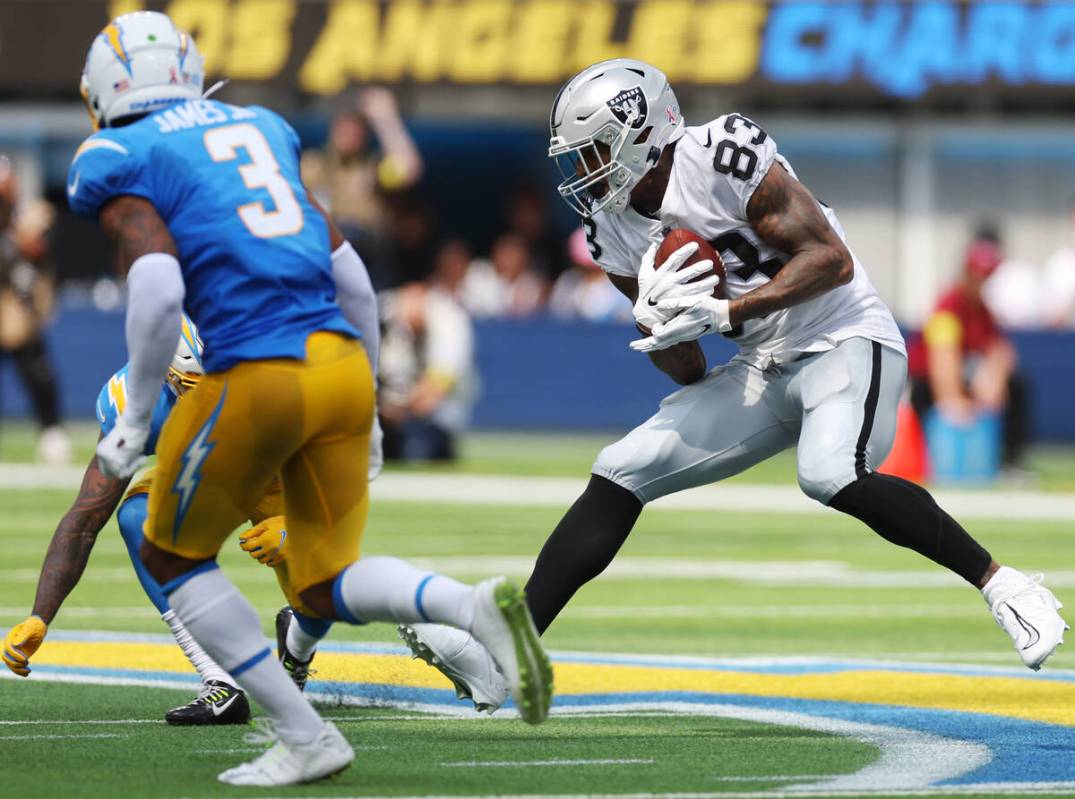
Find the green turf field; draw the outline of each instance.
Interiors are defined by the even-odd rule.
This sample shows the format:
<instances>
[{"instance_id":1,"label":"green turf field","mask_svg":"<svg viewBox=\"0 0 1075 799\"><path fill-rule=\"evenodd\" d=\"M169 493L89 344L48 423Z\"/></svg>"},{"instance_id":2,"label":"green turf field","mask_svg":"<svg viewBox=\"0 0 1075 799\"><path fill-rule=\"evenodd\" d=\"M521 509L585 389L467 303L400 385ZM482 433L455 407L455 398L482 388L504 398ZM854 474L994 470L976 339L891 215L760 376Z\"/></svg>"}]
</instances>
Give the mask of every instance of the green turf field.
<instances>
[{"instance_id":1,"label":"green turf field","mask_svg":"<svg viewBox=\"0 0 1075 799\"><path fill-rule=\"evenodd\" d=\"M586 793L632 793L642 781L676 792L711 791L726 787L774 788L800 775L823 776L867 765L878 754L872 747L816 732L729 720L629 714L553 720L538 730L517 721L506 722L445 720L391 711L342 709L327 712L357 749L356 767L330 783L315 786L317 796L384 795L411 796L419 786L467 794ZM0 751L20 761L19 778L6 784L21 796L46 795L34 786L33 773L64 761L65 771L49 782L52 796L99 797L104 786L118 795L171 797L243 795L243 791L213 784L215 774L258 750L224 727L199 732L162 728L148 711L161 697L148 689L96 688L87 703L85 689L71 686L27 686L13 700L12 712L48 720L89 713L99 720L128 720L124 723L0 728ZM111 752L106 770L119 776L105 783L100 757L103 748ZM311 787L272 791L279 796L309 796ZM178 703L184 696L172 691L167 696Z\"/></svg>"},{"instance_id":2,"label":"green turf field","mask_svg":"<svg viewBox=\"0 0 1075 799\"><path fill-rule=\"evenodd\" d=\"M358 750L356 765L334 782L257 796L596 795L782 795L786 787L877 768L893 754L867 736L809 728L766 713L805 713L958 738L992 752L994 768L982 785L1004 778L1021 789L974 791L972 780L960 795L1030 792L1045 794L1062 781L1075 788L1075 766L1033 780L1034 746L1075 751L1070 723L1048 714L1075 694L1051 700L1050 686L1068 692L1075 662L1063 649L1049 663L1058 682L1031 681L975 591L911 552L895 548L856 522L834 513L810 514L679 511L654 508L646 511L611 571L582 590L545 637L550 650L603 656L612 653L667 659L652 673L640 667L626 700L596 672L581 673L570 655L557 659L568 709L574 694L583 716L557 716L533 729L509 718L474 719L437 692L408 695L406 708L326 707ZM256 793L215 786L213 774L255 754L238 729L173 730L158 722L164 710L190 696L190 689L68 684L63 674L42 669L36 680L0 680L0 763L20 764L4 778L12 796L250 796ZM363 549L366 554L396 554L468 581L504 571L521 581L563 510L416 501L374 502ZM166 633L138 586L114 521L101 534L86 574L52 627L59 639L91 632ZM0 630L28 614L41 559L53 527L73 495L70 490L0 490ZM984 519L967 526L999 559L1029 571L1045 570L1060 597L1075 593L1075 546L1071 521L1016 522ZM602 438L482 437L470 441L460 474L583 475ZM266 632L282 601L271 572L234 546L222 553L221 564L261 612ZM385 624L352 629L338 624L330 640L344 648L395 645L395 632ZM748 704L756 717L744 718L673 707L686 699ZM1058 490L1065 484L1064 453L1043 453L1042 485ZM23 428L6 431L0 455L28 460L33 441ZM792 462L776 459L746 480L794 483ZM699 688L681 657L707 657L713 675ZM863 660L901 663L847 674L840 663ZM444 703L450 719L415 712L415 703ZM883 782L832 795L882 795ZM998 704L1010 690L1028 691L1026 703ZM360 687L336 701L372 702ZM861 716L854 709L831 711L832 703L865 702ZM412 692L434 690L408 676L400 684ZM664 675L669 668L669 696L658 696ZM975 733L979 711L994 720ZM815 659L806 673L795 665L803 656ZM890 704L920 709L882 713ZM101 668L76 678L98 680ZM940 708L939 722L921 708ZM82 434L80 458L91 447ZM124 670L122 658L105 669ZM914 795L946 795L919 788Z\"/></svg>"}]
</instances>

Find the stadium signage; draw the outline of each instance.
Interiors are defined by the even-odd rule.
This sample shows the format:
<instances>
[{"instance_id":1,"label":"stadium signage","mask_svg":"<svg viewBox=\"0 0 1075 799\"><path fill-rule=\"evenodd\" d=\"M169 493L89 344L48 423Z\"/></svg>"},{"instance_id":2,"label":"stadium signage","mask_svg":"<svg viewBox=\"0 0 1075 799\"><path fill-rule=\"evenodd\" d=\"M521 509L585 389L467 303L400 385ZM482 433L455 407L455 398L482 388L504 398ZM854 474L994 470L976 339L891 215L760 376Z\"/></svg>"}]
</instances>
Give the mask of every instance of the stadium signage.
<instances>
[{"instance_id":1,"label":"stadium signage","mask_svg":"<svg viewBox=\"0 0 1075 799\"><path fill-rule=\"evenodd\" d=\"M142 8L166 11L195 34L211 74L249 82L269 82L314 95L333 95L354 82L552 85L596 60L629 54L658 64L679 85L739 86L808 97L812 91L913 100L981 85L1002 92L1029 87L1075 89L1075 2L849 0L845 2L729 0L263 0L48 0L0 5L0 87L12 92L70 88L90 38L111 15ZM45 29L64 41L55 58L40 59L35 38L11 32ZM57 18L68 20L61 32L50 22Z\"/></svg>"}]
</instances>

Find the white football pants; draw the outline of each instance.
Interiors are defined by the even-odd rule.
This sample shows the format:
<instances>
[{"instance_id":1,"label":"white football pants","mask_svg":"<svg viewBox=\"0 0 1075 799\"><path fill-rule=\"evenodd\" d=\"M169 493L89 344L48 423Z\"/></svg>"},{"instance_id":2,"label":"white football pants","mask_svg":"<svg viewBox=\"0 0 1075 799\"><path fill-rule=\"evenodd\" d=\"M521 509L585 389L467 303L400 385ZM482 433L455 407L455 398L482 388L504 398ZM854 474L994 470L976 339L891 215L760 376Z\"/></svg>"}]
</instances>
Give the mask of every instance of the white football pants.
<instances>
[{"instance_id":1,"label":"white football pants","mask_svg":"<svg viewBox=\"0 0 1075 799\"><path fill-rule=\"evenodd\" d=\"M798 484L807 495L825 505L845 486L868 473L886 458L894 441L898 405L906 380L906 358L902 353L865 338L852 338L825 352L803 355L799 360L762 370L737 359L711 370L705 378L666 397L655 415L600 453L592 471L634 493L644 503L687 488L713 483L741 472L787 448L797 446Z\"/></svg>"}]
</instances>

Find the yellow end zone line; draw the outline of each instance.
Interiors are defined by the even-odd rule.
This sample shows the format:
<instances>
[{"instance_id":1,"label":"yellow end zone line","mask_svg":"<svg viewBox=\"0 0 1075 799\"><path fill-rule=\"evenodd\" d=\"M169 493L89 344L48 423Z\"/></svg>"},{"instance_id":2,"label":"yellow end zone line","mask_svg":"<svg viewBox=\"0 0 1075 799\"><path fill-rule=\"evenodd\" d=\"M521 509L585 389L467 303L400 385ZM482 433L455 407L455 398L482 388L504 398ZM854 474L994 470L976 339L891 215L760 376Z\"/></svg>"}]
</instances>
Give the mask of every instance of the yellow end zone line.
<instances>
[{"instance_id":1,"label":"yellow end zone line","mask_svg":"<svg viewBox=\"0 0 1075 799\"><path fill-rule=\"evenodd\" d=\"M991 714L1075 727L1075 683L1012 677L925 673L867 667L815 674L766 674L757 672L609 664L555 663L556 690L559 695L616 694L659 692L688 692L760 696L891 705ZM34 657L34 665L112 669L191 673L191 666L176 646L161 643L48 641ZM402 655L325 652L317 654L317 681L365 683L441 689L450 687L445 678L421 662Z\"/></svg>"}]
</instances>

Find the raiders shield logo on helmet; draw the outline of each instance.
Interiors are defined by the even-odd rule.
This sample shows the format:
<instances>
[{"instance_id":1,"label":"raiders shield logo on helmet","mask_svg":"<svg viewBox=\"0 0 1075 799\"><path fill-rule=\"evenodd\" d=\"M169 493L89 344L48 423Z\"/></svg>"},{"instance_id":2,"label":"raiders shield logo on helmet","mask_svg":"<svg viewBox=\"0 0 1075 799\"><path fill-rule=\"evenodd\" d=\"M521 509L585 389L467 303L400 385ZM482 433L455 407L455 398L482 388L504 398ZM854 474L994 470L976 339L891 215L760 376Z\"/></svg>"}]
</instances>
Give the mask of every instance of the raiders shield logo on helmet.
<instances>
[{"instance_id":1,"label":"raiders shield logo on helmet","mask_svg":"<svg viewBox=\"0 0 1075 799\"><path fill-rule=\"evenodd\" d=\"M648 108L646 98L640 86L635 86L621 92L609 101L608 105L614 116L621 122L637 129L642 127L648 115Z\"/></svg>"}]
</instances>

